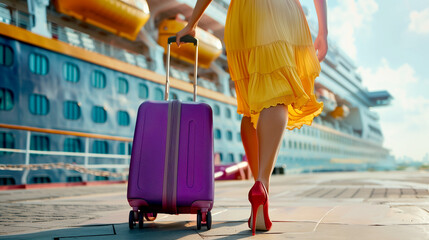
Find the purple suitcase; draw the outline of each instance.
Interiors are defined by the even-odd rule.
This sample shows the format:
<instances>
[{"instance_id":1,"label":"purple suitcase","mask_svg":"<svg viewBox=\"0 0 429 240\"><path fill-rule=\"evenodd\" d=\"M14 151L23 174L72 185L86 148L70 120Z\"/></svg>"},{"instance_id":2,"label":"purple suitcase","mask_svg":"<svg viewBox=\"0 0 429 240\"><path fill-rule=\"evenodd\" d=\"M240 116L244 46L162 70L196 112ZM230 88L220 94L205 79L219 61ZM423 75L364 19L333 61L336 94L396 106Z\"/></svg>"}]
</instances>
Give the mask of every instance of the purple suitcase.
<instances>
[{"instance_id":1,"label":"purple suitcase","mask_svg":"<svg viewBox=\"0 0 429 240\"><path fill-rule=\"evenodd\" d=\"M129 172L129 177L127 197L130 205L133 209L129 216L129 227L134 228L135 223L139 222L139 228L143 228L143 218L149 221L155 220L157 213L164 213L175 214L186 213L197 214L197 229L200 229L202 224L206 225L209 230L211 226L211 210L213 206L214 192L213 134L212 125L212 111L210 106L204 103L190 102L183 103L176 100L168 101L169 81L170 43L175 41L175 37L169 39L168 47L166 88L165 101L146 101L139 106L134 136ZM182 39L182 41L192 41L196 47L196 58L198 51L198 42L194 39ZM194 80L194 101L196 101L196 80ZM196 59L194 76L196 76L197 63Z\"/></svg>"}]
</instances>

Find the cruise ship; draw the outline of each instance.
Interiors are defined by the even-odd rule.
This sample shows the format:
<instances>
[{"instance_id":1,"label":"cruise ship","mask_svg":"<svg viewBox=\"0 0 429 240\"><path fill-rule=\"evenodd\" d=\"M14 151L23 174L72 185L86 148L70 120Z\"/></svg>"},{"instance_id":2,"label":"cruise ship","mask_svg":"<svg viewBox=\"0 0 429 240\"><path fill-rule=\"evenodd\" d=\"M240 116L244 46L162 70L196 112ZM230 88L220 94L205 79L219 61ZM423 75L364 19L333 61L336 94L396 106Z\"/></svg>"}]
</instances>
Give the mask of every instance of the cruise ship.
<instances>
[{"instance_id":1,"label":"cruise ship","mask_svg":"<svg viewBox=\"0 0 429 240\"><path fill-rule=\"evenodd\" d=\"M183 27L195 4L195 0L26 0L0 0L0 185L18 185L63 182L70 183L106 180L126 180L137 111L140 104L147 100L163 100L166 69L166 38L174 34ZM285 132L275 171L282 174L324 171L361 171L393 168L390 150L383 147L383 138L378 115L372 108L389 105L392 97L387 91L370 92L365 88L353 62L335 45L330 44L326 59L322 64L322 72L314 84L318 99L324 102L323 112L311 125ZM214 116L215 160L217 165L240 163L245 156L240 135L241 116L236 113L235 89L229 75L223 40L225 22L229 0L213 0L200 21L196 36L200 39L198 85L198 101L207 103L212 107ZM193 48L184 46L179 49L172 44L170 99L192 101L193 91ZM310 26L314 38L317 30Z\"/></svg>"}]
</instances>

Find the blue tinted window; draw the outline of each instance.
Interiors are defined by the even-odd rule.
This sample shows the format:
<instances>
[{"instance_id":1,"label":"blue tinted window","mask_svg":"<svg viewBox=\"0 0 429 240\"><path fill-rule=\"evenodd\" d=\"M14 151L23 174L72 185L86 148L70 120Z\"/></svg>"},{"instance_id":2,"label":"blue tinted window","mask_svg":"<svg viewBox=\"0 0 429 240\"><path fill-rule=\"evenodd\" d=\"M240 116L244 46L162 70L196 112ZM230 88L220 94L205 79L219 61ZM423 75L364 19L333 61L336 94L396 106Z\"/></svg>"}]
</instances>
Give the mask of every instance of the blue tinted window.
<instances>
[{"instance_id":1,"label":"blue tinted window","mask_svg":"<svg viewBox=\"0 0 429 240\"><path fill-rule=\"evenodd\" d=\"M11 90L4 88L0 88L0 110L10 110L13 108L14 104L13 92Z\"/></svg>"},{"instance_id":2,"label":"blue tinted window","mask_svg":"<svg viewBox=\"0 0 429 240\"><path fill-rule=\"evenodd\" d=\"M227 139L230 141L232 141L232 132L231 131L227 131Z\"/></svg>"},{"instance_id":3,"label":"blue tinted window","mask_svg":"<svg viewBox=\"0 0 429 240\"><path fill-rule=\"evenodd\" d=\"M220 162L221 161L223 161L223 153L219 153Z\"/></svg>"},{"instance_id":4,"label":"blue tinted window","mask_svg":"<svg viewBox=\"0 0 429 240\"><path fill-rule=\"evenodd\" d=\"M33 150L46 151L50 151L50 141L49 137L45 136L43 136L33 135L31 138L31 143L30 148Z\"/></svg>"},{"instance_id":5,"label":"blue tinted window","mask_svg":"<svg viewBox=\"0 0 429 240\"><path fill-rule=\"evenodd\" d=\"M117 89L118 93L123 94L127 94L128 92L128 81L124 78L118 78L117 81Z\"/></svg>"},{"instance_id":6,"label":"blue tinted window","mask_svg":"<svg viewBox=\"0 0 429 240\"><path fill-rule=\"evenodd\" d=\"M108 152L108 145L107 141L97 140L93 142L93 153L107 154Z\"/></svg>"},{"instance_id":7,"label":"blue tinted window","mask_svg":"<svg viewBox=\"0 0 429 240\"><path fill-rule=\"evenodd\" d=\"M13 63L13 50L8 46L1 44L0 45L0 65L9 66L11 66Z\"/></svg>"},{"instance_id":8,"label":"blue tinted window","mask_svg":"<svg viewBox=\"0 0 429 240\"><path fill-rule=\"evenodd\" d=\"M163 90L159 89L161 88L156 88L155 91L155 95L154 99L157 100L164 100L164 94Z\"/></svg>"},{"instance_id":9,"label":"blue tinted window","mask_svg":"<svg viewBox=\"0 0 429 240\"><path fill-rule=\"evenodd\" d=\"M32 114L39 115L45 115L49 113L49 101L46 96L41 95L37 94L32 94L34 95L30 95L29 100L29 109Z\"/></svg>"},{"instance_id":10,"label":"blue tinted window","mask_svg":"<svg viewBox=\"0 0 429 240\"><path fill-rule=\"evenodd\" d=\"M237 141L241 141L241 135L239 131L237 134Z\"/></svg>"},{"instance_id":11,"label":"blue tinted window","mask_svg":"<svg viewBox=\"0 0 429 240\"><path fill-rule=\"evenodd\" d=\"M139 86L139 93L138 91L139 98L144 99L148 99L149 95L149 90L146 84L142 83L140 83Z\"/></svg>"},{"instance_id":12,"label":"blue tinted window","mask_svg":"<svg viewBox=\"0 0 429 240\"><path fill-rule=\"evenodd\" d=\"M81 114L81 109L78 103L74 101L65 101L64 104L64 116L66 119L75 120L80 118Z\"/></svg>"},{"instance_id":13,"label":"blue tinted window","mask_svg":"<svg viewBox=\"0 0 429 240\"><path fill-rule=\"evenodd\" d=\"M78 82L80 78L80 74L78 66L74 64L66 62L63 66L63 76L66 81L74 82Z\"/></svg>"},{"instance_id":14,"label":"blue tinted window","mask_svg":"<svg viewBox=\"0 0 429 240\"><path fill-rule=\"evenodd\" d=\"M14 137L12 133L2 132L0 132L0 148L15 148L15 144L14 146L15 141ZM0 155L12 154L9 152L1 152L0 150Z\"/></svg>"},{"instance_id":15,"label":"blue tinted window","mask_svg":"<svg viewBox=\"0 0 429 240\"><path fill-rule=\"evenodd\" d=\"M177 94L175 93L171 93L171 99L176 100L178 100L179 99Z\"/></svg>"},{"instance_id":16,"label":"blue tinted window","mask_svg":"<svg viewBox=\"0 0 429 240\"><path fill-rule=\"evenodd\" d=\"M105 88L106 86L106 77L104 73L100 71L96 70L94 70L91 75L91 85L95 88Z\"/></svg>"},{"instance_id":17,"label":"blue tinted window","mask_svg":"<svg viewBox=\"0 0 429 240\"><path fill-rule=\"evenodd\" d=\"M219 116L220 114L220 108L216 103L213 108L213 111L215 116Z\"/></svg>"},{"instance_id":18,"label":"blue tinted window","mask_svg":"<svg viewBox=\"0 0 429 240\"><path fill-rule=\"evenodd\" d=\"M125 146L127 145L128 147L127 151L128 155L131 155L132 147L131 143L126 144L126 143L123 142L119 144L119 149L118 153L121 155L124 155L125 153L125 148L126 150Z\"/></svg>"},{"instance_id":19,"label":"blue tinted window","mask_svg":"<svg viewBox=\"0 0 429 240\"><path fill-rule=\"evenodd\" d=\"M81 140L77 138L66 138L64 142L64 151L67 152L83 152L83 149Z\"/></svg>"},{"instance_id":20,"label":"blue tinted window","mask_svg":"<svg viewBox=\"0 0 429 240\"><path fill-rule=\"evenodd\" d=\"M227 162L234 162L235 160L234 155L231 153L229 153L227 157Z\"/></svg>"},{"instance_id":21,"label":"blue tinted window","mask_svg":"<svg viewBox=\"0 0 429 240\"><path fill-rule=\"evenodd\" d=\"M95 123L105 123L107 119L107 113L103 107L98 106L94 106L92 110L92 118Z\"/></svg>"},{"instance_id":22,"label":"blue tinted window","mask_svg":"<svg viewBox=\"0 0 429 240\"><path fill-rule=\"evenodd\" d=\"M82 182L82 177L80 176L68 176L66 181L69 182Z\"/></svg>"},{"instance_id":23,"label":"blue tinted window","mask_svg":"<svg viewBox=\"0 0 429 240\"><path fill-rule=\"evenodd\" d=\"M128 113L124 111L119 111L118 114L118 124L122 126L128 126L130 123L130 118Z\"/></svg>"},{"instance_id":24,"label":"blue tinted window","mask_svg":"<svg viewBox=\"0 0 429 240\"><path fill-rule=\"evenodd\" d=\"M214 138L217 139L221 139L222 135L221 137L221 131L219 129L215 129L215 131Z\"/></svg>"},{"instance_id":25,"label":"blue tinted window","mask_svg":"<svg viewBox=\"0 0 429 240\"><path fill-rule=\"evenodd\" d=\"M32 53L31 52L29 59L29 65L30 71L36 74L42 75L46 75L48 73L49 69L48 60L46 56L40 54Z\"/></svg>"},{"instance_id":26,"label":"blue tinted window","mask_svg":"<svg viewBox=\"0 0 429 240\"><path fill-rule=\"evenodd\" d=\"M38 177L33 177L31 181L31 183L51 183L51 181L50 177L46 176L42 176Z\"/></svg>"},{"instance_id":27,"label":"blue tinted window","mask_svg":"<svg viewBox=\"0 0 429 240\"><path fill-rule=\"evenodd\" d=\"M0 185L15 185L16 183L14 178L12 177L0 177Z\"/></svg>"},{"instance_id":28,"label":"blue tinted window","mask_svg":"<svg viewBox=\"0 0 429 240\"><path fill-rule=\"evenodd\" d=\"M229 120L232 116L232 114L230 109L228 108L226 108L226 116Z\"/></svg>"}]
</instances>

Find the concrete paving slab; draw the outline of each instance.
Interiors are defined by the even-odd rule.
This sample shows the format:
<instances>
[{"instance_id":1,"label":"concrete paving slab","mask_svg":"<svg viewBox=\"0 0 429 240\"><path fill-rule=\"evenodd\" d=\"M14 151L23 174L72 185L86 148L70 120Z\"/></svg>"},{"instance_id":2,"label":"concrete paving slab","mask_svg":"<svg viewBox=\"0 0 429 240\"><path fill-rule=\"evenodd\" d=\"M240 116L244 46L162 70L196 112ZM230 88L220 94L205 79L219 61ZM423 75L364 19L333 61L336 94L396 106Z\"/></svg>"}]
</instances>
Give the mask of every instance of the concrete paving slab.
<instances>
[{"instance_id":1,"label":"concrete paving slab","mask_svg":"<svg viewBox=\"0 0 429 240\"><path fill-rule=\"evenodd\" d=\"M274 221L272 230L267 232L258 232L257 236L252 237L246 222L250 214L250 205L247 199L247 193L252 185L252 181L236 181L216 182L214 207L212 211L213 217L213 225L211 230L196 230L195 215L175 215L159 214L155 222L145 222L144 229L128 229L128 213L130 209L126 199L126 185L72 187L66 188L33 190L17 190L0 192L0 235L0 239L72 239L110 239L248 239L315 239L429 239L429 195L426 191L429 187L429 174L425 172L404 173L400 172L357 172L355 173L332 173L282 176L273 176L270 192L270 217Z\"/></svg>"}]
</instances>

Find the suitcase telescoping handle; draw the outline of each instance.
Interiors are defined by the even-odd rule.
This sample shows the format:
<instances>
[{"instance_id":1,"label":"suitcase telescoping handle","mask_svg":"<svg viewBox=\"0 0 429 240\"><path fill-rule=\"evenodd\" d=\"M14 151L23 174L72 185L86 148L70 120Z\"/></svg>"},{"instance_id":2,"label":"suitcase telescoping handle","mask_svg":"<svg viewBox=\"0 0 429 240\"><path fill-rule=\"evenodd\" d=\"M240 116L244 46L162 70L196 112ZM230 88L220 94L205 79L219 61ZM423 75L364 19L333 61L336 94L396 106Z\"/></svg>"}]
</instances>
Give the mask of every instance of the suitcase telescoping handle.
<instances>
[{"instance_id":1,"label":"suitcase telescoping handle","mask_svg":"<svg viewBox=\"0 0 429 240\"><path fill-rule=\"evenodd\" d=\"M193 87L194 85L193 100L195 103L197 100L197 78L198 58L198 39L195 38L189 35L186 35L179 40L182 42L189 43L193 43L196 49L195 57L194 76L194 80ZM170 71L170 47L171 43L175 43L176 41L176 36L173 36L168 38L167 59L167 71L166 75L165 96L165 100L168 101L169 93L169 87L170 83L169 79Z\"/></svg>"}]
</instances>

